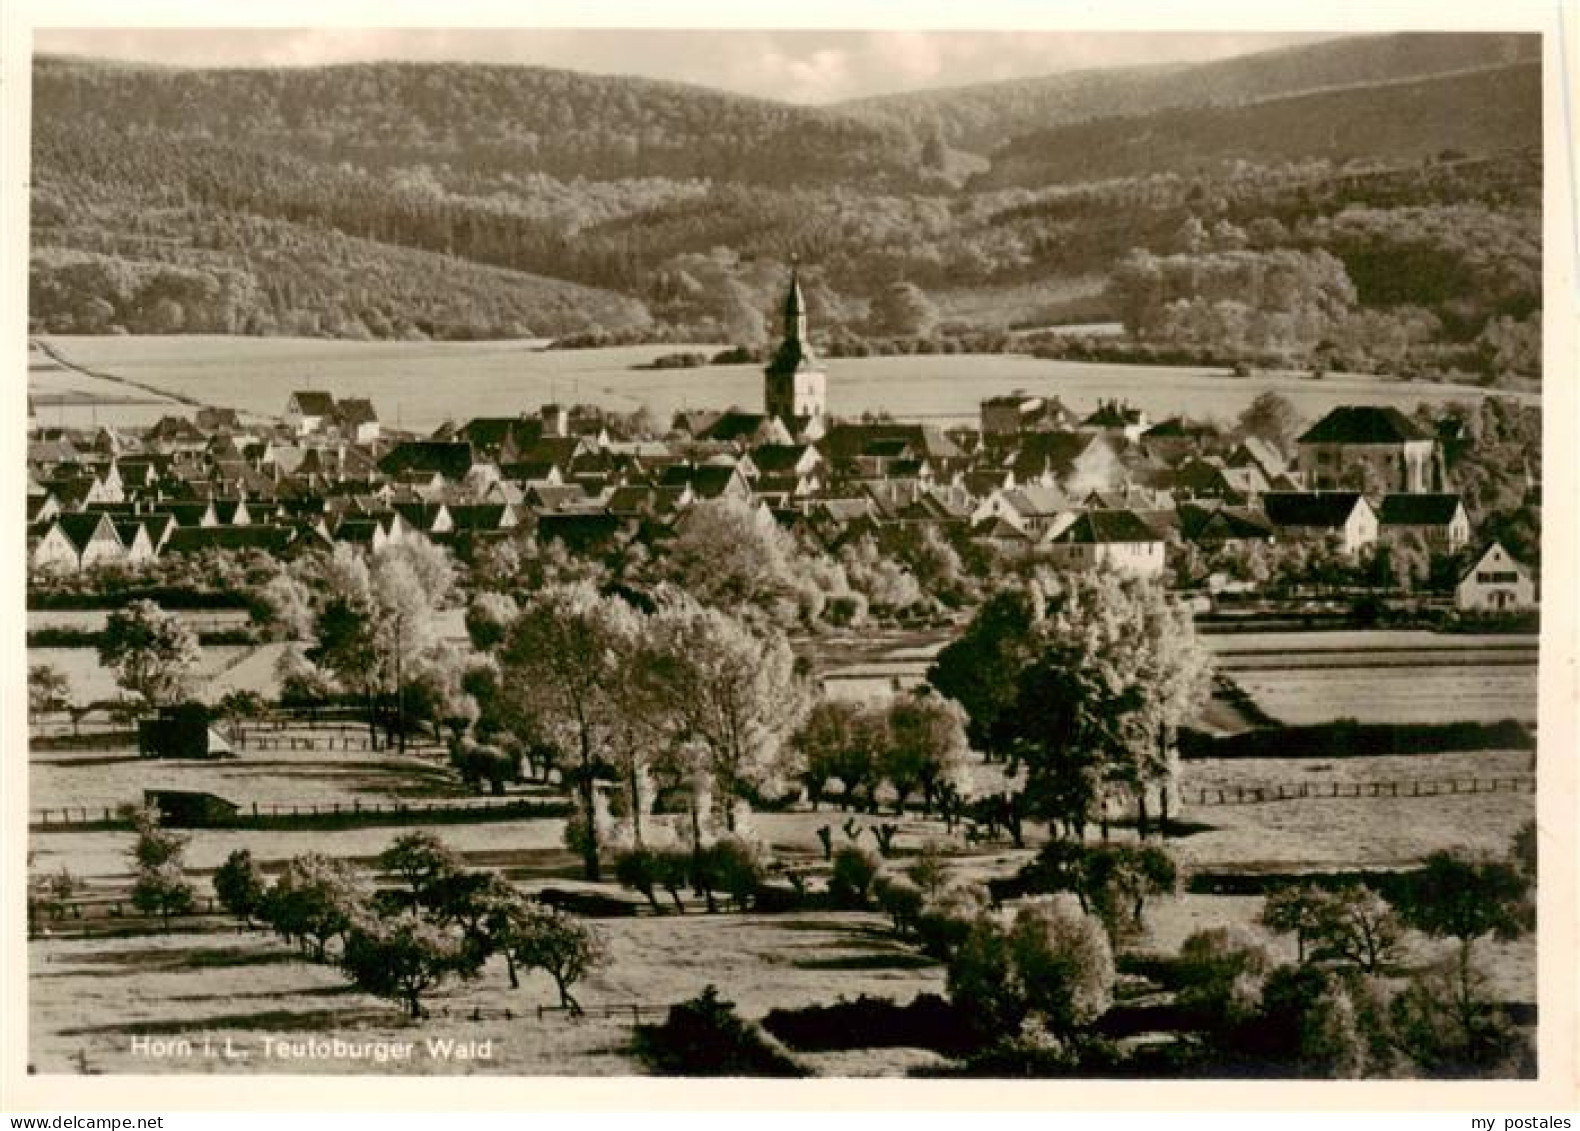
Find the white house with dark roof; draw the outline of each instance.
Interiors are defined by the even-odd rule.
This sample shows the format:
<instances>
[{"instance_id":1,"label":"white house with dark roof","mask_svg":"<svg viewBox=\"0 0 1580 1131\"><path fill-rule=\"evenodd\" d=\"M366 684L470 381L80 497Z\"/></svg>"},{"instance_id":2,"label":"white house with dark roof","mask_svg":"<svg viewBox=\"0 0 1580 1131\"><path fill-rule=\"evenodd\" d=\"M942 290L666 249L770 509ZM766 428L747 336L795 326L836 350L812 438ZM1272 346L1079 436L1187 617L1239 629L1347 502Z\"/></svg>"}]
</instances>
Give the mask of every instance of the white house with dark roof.
<instances>
[{"instance_id":1,"label":"white house with dark roof","mask_svg":"<svg viewBox=\"0 0 1580 1131\"><path fill-rule=\"evenodd\" d=\"M1379 509L1379 536L1394 542L1415 535L1430 549L1454 553L1468 543L1471 532L1469 516L1458 495L1449 493L1424 493L1420 494L1389 494L1382 499Z\"/></svg>"},{"instance_id":2,"label":"white house with dark roof","mask_svg":"<svg viewBox=\"0 0 1580 1131\"><path fill-rule=\"evenodd\" d=\"M1045 543L1050 560L1064 568L1085 569L1106 568L1141 577L1155 578L1161 576L1165 567L1164 539L1159 532L1130 510L1092 510L1084 513Z\"/></svg>"},{"instance_id":3,"label":"white house with dark roof","mask_svg":"<svg viewBox=\"0 0 1580 1131\"><path fill-rule=\"evenodd\" d=\"M58 515L30 551L29 562L33 569L57 572L78 572L100 563L125 560L126 548L110 515L102 512L81 512Z\"/></svg>"},{"instance_id":4,"label":"white house with dark roof","mask_svg":"<svg viewBox=\"0 0 1580 1131\"><path fill-rule=\"evenodd\" d=\"M290 394L283 418L286 427L297 436L305 436L319 431L334 419L336 410L335 398L328 392L317 390L298 390Z\"/></svg>"},{"instance_id":5,"label":"white house with dark roof","mask_svg":"<svg viewBox=\"0 0 1580 1131\"><path fill-rule=\"evenodd\" d=\"M1262 497L1263 511L1280 539L1315 540L1334 536L1339 540L1345 553L1353 556L1377 540L1379 527L1377 514L1362 494L1351 492L1269 492Z\"/></svg>"},{"instance_id":6,"label":"white house with dark roof","mask_svg":"<svg viewBox=\"0 0 1580 1131\"><path fill-rule=\"evenodd\" d=\"M1472 567L1463 574L1456 588L1455 599L1458 610L1469 612L1497 612L1530 610L1537 606L1537 584L1529 568L1517 560L1499 542L1493 542L1485 548Z\"/></svg>"}]
</instances>

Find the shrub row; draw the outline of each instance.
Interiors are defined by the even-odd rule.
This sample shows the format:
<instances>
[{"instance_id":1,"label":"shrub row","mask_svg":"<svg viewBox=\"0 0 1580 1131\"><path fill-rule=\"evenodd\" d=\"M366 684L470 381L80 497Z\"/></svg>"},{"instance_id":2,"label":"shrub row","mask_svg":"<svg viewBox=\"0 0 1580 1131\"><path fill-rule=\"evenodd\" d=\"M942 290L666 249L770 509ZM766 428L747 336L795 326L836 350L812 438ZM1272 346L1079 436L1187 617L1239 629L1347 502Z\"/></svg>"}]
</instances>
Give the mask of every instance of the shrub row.
<instances>
[{"instance_id":1,"label":"shrub row","mask_svg":"<svg viewBox=\"0 0 1580 1131\"><path fill-rule=\"evenodd\" d=\"M1257 729L1230 735L1213 735L1183 727L1178 738L1182 758L1284 758L1297 757L1333 758L1501 749L1535 750L1535 736L1527 726L1511 718L1492 723L1469 721L1446 723L1365 724L1343 718L1330 723Z\"/></svg>"}]
</instances>

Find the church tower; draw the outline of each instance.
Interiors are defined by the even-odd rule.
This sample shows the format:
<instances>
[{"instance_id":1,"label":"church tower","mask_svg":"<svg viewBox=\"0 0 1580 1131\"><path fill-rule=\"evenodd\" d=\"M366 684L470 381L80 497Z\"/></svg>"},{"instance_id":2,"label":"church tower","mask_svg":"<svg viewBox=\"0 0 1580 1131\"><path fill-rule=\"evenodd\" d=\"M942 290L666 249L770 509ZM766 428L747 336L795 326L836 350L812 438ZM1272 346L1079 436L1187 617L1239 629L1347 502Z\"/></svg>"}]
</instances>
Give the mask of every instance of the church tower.
<instances>
[{"instance_id":1,"label":"church tower","mask_svg":"<svg viewBox=\"0 0 1580 1131\"><path fill-rule=\"evenodd\" d=\"M786 422L798 417L822 418L826 411L826 375L815 357L807 333L806 305L796 272L793 266L783 310L783 339L765 370L765 413Z\"/></svg>"}]
</instances>

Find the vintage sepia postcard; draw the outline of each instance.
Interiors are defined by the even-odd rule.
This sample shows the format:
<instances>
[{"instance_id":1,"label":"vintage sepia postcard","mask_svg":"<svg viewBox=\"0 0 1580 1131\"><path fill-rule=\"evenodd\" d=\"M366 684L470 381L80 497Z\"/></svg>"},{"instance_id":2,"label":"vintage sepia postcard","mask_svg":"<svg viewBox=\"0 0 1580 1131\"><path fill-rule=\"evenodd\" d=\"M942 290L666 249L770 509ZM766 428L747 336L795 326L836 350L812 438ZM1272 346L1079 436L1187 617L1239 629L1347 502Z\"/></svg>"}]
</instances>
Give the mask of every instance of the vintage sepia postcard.
<instances>
[{"instance_id":1,"label":"vintage sepia postcard","mask_svg":"<svg viewBox=\"0 0 1580 1131\"><path fill-rule=\"evenodd\" d=\"M403 27L353 8L117 13L35 5L7 17L7 526L4 1081L8 1110L98 1106L522 1104L521 1078L557 1080L526 1103L1118 1107L1210 1081L1221 1105L1571 1108L1575 1093L1573 464L1575 409L1573 182L1565 53L1554 10L1256 13L992 8L971 25L877 10L654 13L438 11Z\"/></svg>"}]
</instances>

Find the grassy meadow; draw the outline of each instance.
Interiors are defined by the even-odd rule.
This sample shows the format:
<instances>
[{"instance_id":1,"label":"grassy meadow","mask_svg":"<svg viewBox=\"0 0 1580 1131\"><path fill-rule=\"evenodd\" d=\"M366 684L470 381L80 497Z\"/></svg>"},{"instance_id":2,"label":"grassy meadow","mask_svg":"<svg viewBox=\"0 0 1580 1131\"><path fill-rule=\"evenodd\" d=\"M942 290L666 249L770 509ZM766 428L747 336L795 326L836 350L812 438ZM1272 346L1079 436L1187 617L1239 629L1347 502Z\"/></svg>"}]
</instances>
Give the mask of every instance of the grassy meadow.
<instances>
[{"instance_id":1,"label":"grassy meadow","mask_svg":"<svg viewBox=\"0 0 1580 1131\"><path fill-rule=\"evenodd\" d=\"M632 1004L649 1020L711 982L750 1019L768 1011L872 994L902 1001L944 988L944 968L893 937L884 918L868 912L703 913L694 900L689 912L596 920L614 960L576 989L590 1015L578 1021L537 1008L556 1004L549 979L534 974L512 991L498 959L475 982L452 984L430 998L431 1019L414 1026L391 1006L353 990L330 968L299 962L284 943L216 916L191 919L170 935L136 927L123 937L78 937L72 930L30 943L34 1066L38 1071L304 1073L382 1072L617 1075L641 1070L629 1051ZM1173 843L1186 868L1245 870L1407 866L1437 847L1501 850L1534 806L1529 793L1410 799L1349 799L1183 809L1191 831ZM472 866L494 868L527 889L582 889L574 859L560 844L561 821L533 821L435 828ZM310 834L198 831L187 855L202 892L209 873L233 847L249 847L269 871L292 854L314 849L367 866L396 833L386 828ZM1142 952L1172 954L1193 931L1212 926L1254 927L1261 903L1255 897L1188 894L1151 901ZM95 876L94 891L102 897L125 883L130 834L57 833L33 837L46 869L56 856ZM902 858L930 839L946 843L955 875L976 878L1011 875L1032 853L1006 844L970 845L913 813L899 820L898 855ZM263 1037L417 1041L417 1055L410 1062L270 1061L263 1058ZM1401 771L1392 759L1359 759L1343 765L1186 763L1184 784L1336 774L1359 780ZM845 819L828 809L754 817L755 830L786 865L817 866L816 828ZM1481 949L1495 995L1506 1000L1535 1000L1535 945L1527 939ZM934 1057L917 1050L872 1049L805 1058L815 1072L833 1075L897 1075ZM1421 773L1508 770L1515 755L1415 757L1406 768ZM492 1041L493 1060L455 1061L425 1055L428 1037ZM151 1057L133 1052L132 1036L192 1040L193 1056ZM1423 965L1446 955L1446 945L1411 936L1405 964ZM203 1054L205 1037L209 1048L252 1052L250 1060ZM1280 938L1271 945L1293 959L1293 941Z\"/></svg>"},{"instance_id":2,"label":"grassy meadow","mask_svg":"<svg viewBox=\"0 0 1580 1131\"><path fill-rule=\"evenodd\" d=\"M280 414L290 390L312 387L371 399L386 424L427 431L453 416L514 415L550 400L596 403L617 411L647 405L664 417L681 408L761 407L761 369L752 364L684 370L639 369L665 353L723 348L715 344L673 344L585 350L545 350L535 341L412 343L203 336L55 336L49 342L75 364L207 403L259 414ZM1239 379L1220 368L1146 366L1052 361L1011 354L836 359L828 363L830 412L846 416L887 410L944 423L976 419L981 398L1019 388L1057 395L1077 410L1093 407L1099 398L1124 398L1159 418L1180 412L1230 421L1262 390L1275 387L1312 419L1338 404L1360 401L1411 408L1420 401L1474 400L1483 394L1476 388L1337 374L1315 382L1295 373ZM46 390L55 373L30 374L35 393Z\"/></svg>"}]
</instances>

